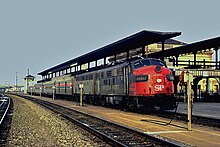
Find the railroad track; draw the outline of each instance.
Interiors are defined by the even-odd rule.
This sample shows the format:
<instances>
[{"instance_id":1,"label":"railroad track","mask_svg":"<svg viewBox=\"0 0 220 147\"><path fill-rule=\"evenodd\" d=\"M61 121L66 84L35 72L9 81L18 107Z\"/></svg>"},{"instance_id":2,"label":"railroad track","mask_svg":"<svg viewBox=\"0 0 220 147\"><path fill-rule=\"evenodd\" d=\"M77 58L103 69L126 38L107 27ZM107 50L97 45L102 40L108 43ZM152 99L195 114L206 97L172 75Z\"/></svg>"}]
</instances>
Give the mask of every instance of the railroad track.
<instances>
[{"instance_id":1,"label":"railroad track","mask_svg":"<svg viewBox=\"0 0 220 147\"><path fill-rule=\"evenodd\" d=\"M88 131L97 136L108 143L113 146L157 146L155 147L162 146L183 146L183 144L166 139L162 138L154 137L156 136L149 135L137 130L106 120L92 116L88 114L84 113L74 110L55 104L51 103L41 100L32 98L28 96L19 96L35 102L55 112L60 114L67 119L75 123L80 126L84 129Z\"/></svg>"},{"instance_id":2,"label":"railroad track","mask_svg":"<svg viewBox=\"0 0 220 147\"><path fill-rule=\"evenodd\" d=\"M6 141L9 132L11 121L12 115L11 115L13 110L12 109L12 102L10 97L1 96L0 99L0 146L6 146L7 142L7 139Z\"/></svg>"},{"instance_id":3,"label":"railroad track","mask_svg":"<svg viewBox=\"0 0 220 147\"><path fill-rule=\"evenodd\" d=\"M11 98L9 97L0 97L0 127L2 125L5 118L6 118L6 114L8 113L11 102Z\"/></svg>"}]
</instances>

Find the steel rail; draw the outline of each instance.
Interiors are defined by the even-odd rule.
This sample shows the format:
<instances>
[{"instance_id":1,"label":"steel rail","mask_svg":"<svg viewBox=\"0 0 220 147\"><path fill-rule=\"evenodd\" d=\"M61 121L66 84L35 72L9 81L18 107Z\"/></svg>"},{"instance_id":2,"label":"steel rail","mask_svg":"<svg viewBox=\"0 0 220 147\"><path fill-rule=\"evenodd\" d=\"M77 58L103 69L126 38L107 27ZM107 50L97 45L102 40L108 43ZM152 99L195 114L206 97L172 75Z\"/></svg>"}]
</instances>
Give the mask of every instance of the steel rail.
<instances>
[{"instance_id":1,"label":"steel rail","mask_svg":"<svg viewBox=\"0 0 220 147\"><path fill-rule=\"evenodd\" d=\"M81 122L78 120L58 110L54 109L54 108L47 105L41 103L41 105L42 105L47 108L59 114L65 118L73 122L78 125L84 129L97 136L98 136L107 142L114 146L120 146L125 147L127 146L118 141L106 135L105 134L98 131L86 124Z\"/></svg>"},{"instance_id":2,"label":"steel rail","mask_svg":"<svg viewBox=\"0 0 220 147\"><path fill-rule=\"evenodd\" d=\"M69 108L52 103L48 102L45 103L45 101L41 100L34 99L30 97L26 96L20 96L22 97L33 101L37 103L41 104L45 107L60 114L67 119L71 121L72 121L80 126L84 129L92 133L100 138L104 140L108 143L114 146L129 146L128 144L121 142L123 141L117 140L110 135L103 133L98 130L101 128L95 129L97 128L92 127L92 125L84 122L82 122L60 111L56 108L54 108L50 105L54 105L55 107L59 107L64 109L68 109L70 111L76 111ZM183 144L181 143L173 142L170 140L159 138L152 135L146 134L145 133L138 130L115 123L108 120L106 120L92 116L86 113L83 113L78 111L75 113L81 113L81 115L86 115L90 117L94 118L98 120L104 121L109 124L115 126L119 128L123 128L125 130L129 130L127 131L133 132L139 135L139 136L143 136L144 139L148 138L150 143L154 144L153 145L157 144L161 144L167 146L183 146ZM128 141L131 141L131 143L139 143L142 145L143 145L141 141L137 142L134 141L136 140L129 140L128 138ZM116 132L112 132L111 131L109 132L114 134ZM146 145L148 144L143 144ZM49 105L51 106L48 106ZM126 132L125 133L126 135ZM127 140L125 141L126 142Z\"/></svg>"},{"instance_id":3,"label":"steel rail","mask_svg":"<svg viewBox=\"0 0 220 147\"><path fill-rule=\"evenodd\" d=\"M1 125L9 109L11 103L11 99L12 98L8 97L8 104L7 108L6 108L4 113L2 117L1 116L0 125Z\"/></svg>"},{"instance_id":4,"label":"steel rail","mask_svg":"<svg viewBox=\"0 0 220 147\"><path fill-rule=\"evenodd\" d=\"M4 104L4 101L2 101L2 104L1 102L0 107Z\"/></svg>"}]
</instances>

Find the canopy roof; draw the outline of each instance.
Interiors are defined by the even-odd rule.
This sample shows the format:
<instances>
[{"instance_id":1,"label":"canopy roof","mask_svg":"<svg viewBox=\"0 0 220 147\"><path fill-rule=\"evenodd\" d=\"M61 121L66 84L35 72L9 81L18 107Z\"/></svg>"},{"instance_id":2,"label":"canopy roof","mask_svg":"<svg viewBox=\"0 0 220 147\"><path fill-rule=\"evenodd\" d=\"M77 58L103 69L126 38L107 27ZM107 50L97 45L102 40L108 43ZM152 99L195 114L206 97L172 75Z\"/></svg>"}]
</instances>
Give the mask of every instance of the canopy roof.
<instances>
[{"instance_id":1,"label":"canopy roof","mask_svg":"<svg viewBox=\"0 0 220 147\"><path fill-rule=\"evenodd\" d=\"M70 68L71 65L75 64L80 65L94 61L96 61L103 58L118 54L120 53L129 51L129 50L145 46L151 44L164 41L167 39L181 35L181 32L166 32L150 31L144 30L142 31L127 37L115 42L95 50L78 57L68 61L55 66L38 73L40 75L47 75L48 73L52 73L66 69Z\"/></svg>"},{"instance_id":2,"label":"canopy roof","mask_svg":"<svg viewBox=\"0 0 220 147\"><path fill-rule=\"evenodd\" d=\"M182 54L195 53L199 52L198 51L214 48L219 48L220 46L220 37L215 37L217 38L213 38L197 42L174 48L169 49L162 51L157 52L149 54L148 57L157 58L163 57L178 56Z\"/></svg>"}]
</instances>

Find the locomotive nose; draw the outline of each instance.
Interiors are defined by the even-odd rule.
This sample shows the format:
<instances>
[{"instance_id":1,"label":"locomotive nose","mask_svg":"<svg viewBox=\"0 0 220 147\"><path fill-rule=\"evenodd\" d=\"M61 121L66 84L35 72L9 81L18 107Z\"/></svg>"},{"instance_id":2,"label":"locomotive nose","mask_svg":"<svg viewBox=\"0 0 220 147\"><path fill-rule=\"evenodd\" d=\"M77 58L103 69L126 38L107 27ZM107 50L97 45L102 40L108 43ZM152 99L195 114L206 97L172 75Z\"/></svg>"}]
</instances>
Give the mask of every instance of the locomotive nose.
<instances>
[{"instance_id":1,"label":"locomotive nose","mask_svg":"<svg viewBox=\"0 0 220 147\"><path fill-rule=\"evenodd\" d=\"M161 66L160 67L159 65L155 67L155 71L157 72L161 72L162 69Z\"/></svg>"}]
</instances>

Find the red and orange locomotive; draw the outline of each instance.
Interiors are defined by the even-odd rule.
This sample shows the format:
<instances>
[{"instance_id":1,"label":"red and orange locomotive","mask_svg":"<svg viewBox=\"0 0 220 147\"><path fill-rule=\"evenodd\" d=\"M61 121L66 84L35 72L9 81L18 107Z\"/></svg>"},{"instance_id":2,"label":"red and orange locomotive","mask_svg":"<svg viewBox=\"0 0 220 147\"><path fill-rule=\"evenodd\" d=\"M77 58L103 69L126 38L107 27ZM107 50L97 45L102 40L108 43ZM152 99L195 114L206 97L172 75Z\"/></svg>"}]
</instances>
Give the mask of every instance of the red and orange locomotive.
<instances>
[{"instance_id":1,"label":"red and orange locomotive","mask_svg":"<svg viewBox=\"0 0 220 147\"><path fill-rule=\"evenodd\" d=\"M135 61L131 63L132 72L130 76L131 78L129 88L129 96L134 98L133 103L135 107L139 108L140 107L144 107L149 109L153 109L154 107L158 107L161 109L174 109L175 107L175 103L176 101L174 95L174 84L173 86L174 77L171 71L169 70L164 62L156 59L150 59L142 59Z\"/></svg>"},{"instance_id":2,"label":"red and orange locomotive","mask_svg":"<svg viewBox=\"0 0 220 147\"><path fill-rule=\"evenodd\" d=\"M54 77L49 81L42 84L43 89L47 84L47 87L54 87L55 90L48 89L44 89L42 94L59 96L72 97L74 98L79 97L80 91L79 84L83 84L83 90L84 100L90 103L105 105L117 105L118 107L138 109L140 110L145 109L149 110L150 109L160 108L161 109L174 109L176 105L176 101L174 95L174 89L173 83L174 77L171 72L163 61L151 58L144 58L125 62L107 66L99 70L84 71L84 73L78 73L66 75L59 77ZM48 85L53 84L50 86Z\"/></svg>"}]
</instances>

